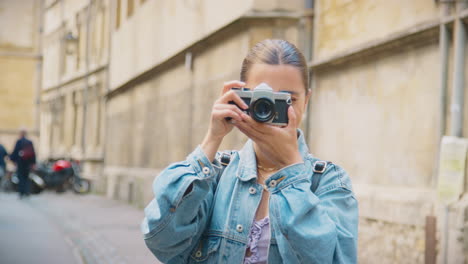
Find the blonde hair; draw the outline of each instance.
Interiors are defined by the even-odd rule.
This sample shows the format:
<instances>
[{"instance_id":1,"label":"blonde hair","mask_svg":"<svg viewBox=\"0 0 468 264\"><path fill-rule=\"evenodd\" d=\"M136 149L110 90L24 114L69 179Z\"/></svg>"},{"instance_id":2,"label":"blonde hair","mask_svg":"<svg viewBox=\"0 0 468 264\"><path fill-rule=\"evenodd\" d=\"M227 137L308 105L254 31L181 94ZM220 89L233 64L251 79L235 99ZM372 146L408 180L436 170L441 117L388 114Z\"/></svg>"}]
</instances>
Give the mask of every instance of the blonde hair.
<instances>
[{"instance_id":1,"label":"blonde hair","mask_svg":"<svg viewBox=\"0 0 468 264\"><path fill-rule=\"evenodd\" d=\"M240 76L240 81L246 82L251 67L255 64L282 65L289 65L297 68L300 71L306 94L308 89L308 70L306 61L303 55L295 45L285 40L277 39L265 39L254 46L248 53L243 61Z\"/></svg>"}]
</instances>

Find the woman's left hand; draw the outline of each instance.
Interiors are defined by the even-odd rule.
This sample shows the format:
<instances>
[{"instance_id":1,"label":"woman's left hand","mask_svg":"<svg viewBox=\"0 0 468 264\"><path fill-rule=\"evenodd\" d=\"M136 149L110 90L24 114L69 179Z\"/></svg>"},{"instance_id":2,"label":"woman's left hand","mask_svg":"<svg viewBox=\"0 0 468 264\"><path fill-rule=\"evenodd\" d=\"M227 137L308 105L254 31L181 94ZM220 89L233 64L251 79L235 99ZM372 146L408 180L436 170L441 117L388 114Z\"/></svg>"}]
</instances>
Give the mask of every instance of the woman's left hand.
<instances>
[{"instance_id":1,"label":"woman's left hand","mask_svg":"<svg viewBox=\"0 0 468 264\"><path fill-rule=\"evenodd\" d=\"M248 115L246 114L242 114L242 121L233 123L237 128L251 139L256 142L259 149L271 163L276 164L281 168L297 163L301 163L303 161L298 149L297 134L296 123L297 121L294 109L291 105L288 109L288 117L289 121L288 125L284 127L280 127L257 122Z\"/></svg>"}]
</instances>

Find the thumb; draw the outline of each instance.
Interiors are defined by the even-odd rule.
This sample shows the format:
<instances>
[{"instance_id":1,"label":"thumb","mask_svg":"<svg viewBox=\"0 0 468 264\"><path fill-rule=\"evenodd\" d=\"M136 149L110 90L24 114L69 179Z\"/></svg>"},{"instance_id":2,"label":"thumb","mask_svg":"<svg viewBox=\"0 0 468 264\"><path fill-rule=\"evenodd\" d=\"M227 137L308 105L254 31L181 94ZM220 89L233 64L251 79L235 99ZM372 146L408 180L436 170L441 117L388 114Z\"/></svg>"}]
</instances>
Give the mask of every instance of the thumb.
<instances>
[{"instance_id":1,"label":"thumb","mask_svg":"<svg viewBox=\"0 0 468 264\"><path fill-rule=\"evenodd\" d=\"M291 106L289 106L288 109L288 124L287 128L294 130L296 130L297 126L297 118L293 107Z\"/></svg>"}]
</instances>

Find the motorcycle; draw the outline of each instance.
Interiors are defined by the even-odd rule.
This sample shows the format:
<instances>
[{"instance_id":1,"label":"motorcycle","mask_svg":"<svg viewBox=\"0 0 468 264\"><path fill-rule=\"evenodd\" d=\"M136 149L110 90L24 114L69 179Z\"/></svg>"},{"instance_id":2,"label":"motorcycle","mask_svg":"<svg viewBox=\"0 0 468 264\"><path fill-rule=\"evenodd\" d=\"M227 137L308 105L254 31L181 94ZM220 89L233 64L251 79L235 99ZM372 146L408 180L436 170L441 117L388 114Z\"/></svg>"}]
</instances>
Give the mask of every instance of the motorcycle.
<instances>
[{"instance_id":1,"label":"motorcycle","mask_svg":"<svg viewBox=\"0 0 468 264\"><path fill-rule=\"evenodd\" d=\"M36 167L32 174L39 177L43 180L43 184L39 186L43 189L53 189L59 192L63 192L68 189L72 189L76 194L82 194L90 192L91 186L91 181L80 176L80 169L79 162L74 160L68 160L62 159L52 162L47 162L39 163Z\"/></svg>"}]
</instances>

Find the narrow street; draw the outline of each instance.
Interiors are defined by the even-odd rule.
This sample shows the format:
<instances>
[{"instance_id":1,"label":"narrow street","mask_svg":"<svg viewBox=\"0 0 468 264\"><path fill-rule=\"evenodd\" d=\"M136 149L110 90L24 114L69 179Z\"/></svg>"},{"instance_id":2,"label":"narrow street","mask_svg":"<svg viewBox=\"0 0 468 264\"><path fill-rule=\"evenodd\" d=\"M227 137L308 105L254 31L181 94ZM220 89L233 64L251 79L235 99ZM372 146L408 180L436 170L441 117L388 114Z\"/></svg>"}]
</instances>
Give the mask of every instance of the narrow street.
<instances>
[{"instance_id":1,"label":"narrow street","mask_svg":"<svg viewBox=\"0 0 468 264\"><path fill-rule=\"evenodd\" d=\"M21 200L14 193L0 193L0 263L5 264L47 264L63 263L78 264L113 263L117 264L134 263L159 263L146 247L139 229L139 225L143 217L143 211L131 206L96 195L76 195L72 193L58 194L51 192L37 195Z\"/></svg>"}]
</instances>

